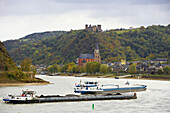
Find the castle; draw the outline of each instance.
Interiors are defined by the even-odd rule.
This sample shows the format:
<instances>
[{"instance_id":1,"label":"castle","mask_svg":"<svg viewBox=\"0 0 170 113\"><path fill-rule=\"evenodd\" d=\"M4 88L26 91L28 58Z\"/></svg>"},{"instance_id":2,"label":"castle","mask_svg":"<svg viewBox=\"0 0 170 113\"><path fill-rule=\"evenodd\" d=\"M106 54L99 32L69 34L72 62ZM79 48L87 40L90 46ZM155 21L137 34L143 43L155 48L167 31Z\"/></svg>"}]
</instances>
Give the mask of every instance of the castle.
<instances>
[{"instance_id":1,"label":"castle","mask_svg":"<svg viewBox=\"0 0 170 113\"><path fill-rule=\"evenodd\" d=\"M85 26L85 30L87 31L94 32L102 32L101 25L96 25L98 26L95 25L91 26L90 24L89 27L87 23Z\"/></svg>"},{"instance_id":2,"label":"castle","mask_svg":"<svg viewBox=\"0 0 170 113\"><path fill-rule=\"evenodd\" d=\"M94 54L80 54L78 61L78 66L85 66L87 62L92 62L96 61L100 63L101 63L101 58L99 50L98 44L96 44L96 47L94 51Z\"/></svg>"}]
</instances>

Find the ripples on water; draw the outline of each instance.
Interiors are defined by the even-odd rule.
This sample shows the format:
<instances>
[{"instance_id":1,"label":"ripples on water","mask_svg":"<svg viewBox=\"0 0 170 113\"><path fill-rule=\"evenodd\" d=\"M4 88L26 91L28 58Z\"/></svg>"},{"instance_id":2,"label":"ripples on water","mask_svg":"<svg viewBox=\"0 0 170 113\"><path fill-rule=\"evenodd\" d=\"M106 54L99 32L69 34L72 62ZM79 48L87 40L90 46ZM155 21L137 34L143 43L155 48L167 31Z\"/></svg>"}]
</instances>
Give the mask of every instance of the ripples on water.
<instances>
[{"instance_id":1,"label":"ripples on water","mask_svg":"<svg viewBox=\"0 0 170 113\"><path fill-rule=\"evenodd\" d=\"M125 79L100 78L96 78L66 77L61 77L57 76L53 77L49 76L37 76L39 77L49 81L54 84L45 85L41 86L27 86L5 87L0 87L0 113L19 113L17 112L24 113L68 113L77 113L81 112L86 113L90 112L99 113L166 113L170 112L170 82L168 81L163 81L141 80L128 80L131 84L146 84L149 88L145 91L141 92L137 92L137 99L131 100L112 100L94 101L90 101L70 102L48 103L32 104L7 104L3 103L2 98L6 96L6 94L10 93L15 94L20 94L23 89L31 89L36 91L38 96L39 95L44 94L44 95L51 94L58 94L63 95L73 93L74 84L79 82L80 80L83 81L97 81L101 84L124 84L127 80ZM92 103L93 104L95 105L95 109L93 111L92 107Z\"/></svg>"}]
</instances>

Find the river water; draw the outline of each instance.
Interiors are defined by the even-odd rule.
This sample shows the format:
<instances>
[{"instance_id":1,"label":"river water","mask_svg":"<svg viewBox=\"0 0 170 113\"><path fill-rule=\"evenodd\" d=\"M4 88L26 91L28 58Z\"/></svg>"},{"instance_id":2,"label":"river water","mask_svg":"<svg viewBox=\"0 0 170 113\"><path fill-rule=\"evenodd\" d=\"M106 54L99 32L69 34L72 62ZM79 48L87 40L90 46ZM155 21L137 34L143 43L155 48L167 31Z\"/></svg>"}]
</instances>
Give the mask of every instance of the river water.
<instances>
[{"instance_id":1,"label":"river water","mask_svg":"<svg viewBox=\"0 0 170 113\"><path fill-rule=\"evenodd\" d=\"M2 101L3 97L7 97L5 96L10 93L13 94L20 94L22 90L28 89L33 90L37 92L37 95L49 95L47 94L54 95L58 94L61 95L70 94L74 94L73 88L74 88L75 83L77 83L81 80L82 81L97 81L101 84L126 84L124 83L128 81L125 79L121 79L103 78L96 78L74 77L69 77L51 76L39 75L41 76L36 76L38 77L48 81L54 84L52 84L37 86L22 86L4 87L0 87L0 113L91 113L89 112L96 113L166 113L170 112L170 81L147 80L135 80L131 79L127 80L132 84L144 84L148 86L147 90L142 92L137 92L137 99L127 100L110 100L94 101L90 101L68 102L43 103L29 104L6 104ZM92 104L94 104L94 109L92 109Z\"/></svg>"}]
</instances>

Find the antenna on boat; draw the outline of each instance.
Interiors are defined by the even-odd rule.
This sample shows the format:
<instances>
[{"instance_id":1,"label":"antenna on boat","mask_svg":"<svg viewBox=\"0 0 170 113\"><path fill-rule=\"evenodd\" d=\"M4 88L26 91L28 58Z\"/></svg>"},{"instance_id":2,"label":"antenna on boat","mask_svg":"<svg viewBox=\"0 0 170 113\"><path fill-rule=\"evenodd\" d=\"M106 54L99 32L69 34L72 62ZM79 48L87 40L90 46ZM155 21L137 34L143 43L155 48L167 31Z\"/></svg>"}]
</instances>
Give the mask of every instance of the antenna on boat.
<instances>
[{"instance_id":1,"label":"antenna on boat","mask_svg":"<svg viewBox=\"0 0 170 113\"><path fill-rule=\"evenodd\" d=\"M130 84L127 79L127 83L126 81L125 85L129 85Z\"/></svg>"}]
</instances>

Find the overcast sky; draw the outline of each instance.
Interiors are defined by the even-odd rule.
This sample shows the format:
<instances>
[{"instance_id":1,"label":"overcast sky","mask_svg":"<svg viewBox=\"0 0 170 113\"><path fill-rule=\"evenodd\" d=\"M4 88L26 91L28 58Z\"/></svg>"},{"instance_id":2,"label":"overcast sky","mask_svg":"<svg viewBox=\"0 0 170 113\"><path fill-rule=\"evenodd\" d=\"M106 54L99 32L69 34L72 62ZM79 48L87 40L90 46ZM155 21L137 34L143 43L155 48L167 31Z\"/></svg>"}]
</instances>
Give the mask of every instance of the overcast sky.
<instances>
[{"instance_id":1,"label":"overcast sky","mask_svg":"<svg viewBox=\"0 0 170 113\"><path fill-rule=\"evenodd\" d=\"M109 29L124 28L146 26L153 25L166 25L170 24L170 0L0 0L0 41L3 41L11 39L18 39L32 33L39 32L49 31L64 30L68 31L72 29L84 29L85 24L90 24L94 25L101 24L103 30Z\"/></svg>"}]
</instances>

